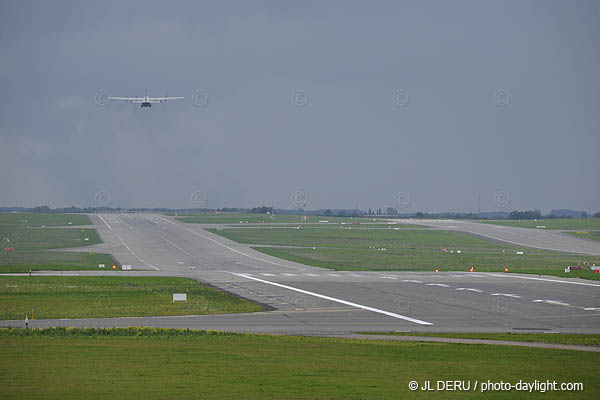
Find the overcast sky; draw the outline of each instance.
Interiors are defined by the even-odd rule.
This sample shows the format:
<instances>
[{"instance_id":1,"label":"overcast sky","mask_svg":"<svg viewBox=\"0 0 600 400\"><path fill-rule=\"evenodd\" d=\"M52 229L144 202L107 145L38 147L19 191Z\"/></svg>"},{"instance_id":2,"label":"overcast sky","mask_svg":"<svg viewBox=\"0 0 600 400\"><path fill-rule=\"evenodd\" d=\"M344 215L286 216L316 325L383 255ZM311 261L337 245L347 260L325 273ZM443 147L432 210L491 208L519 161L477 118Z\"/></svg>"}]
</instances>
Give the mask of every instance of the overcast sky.
<instances>
[{"instance_id":1,"label":"overcast sky","mask_svg":"<svg viewBox=\"0 0 600 400\"><path fill-rule=\"evenodd\" d=\"M308 195L307 208L397 207L401 211L477 211L479 196L481 210L576 208L593 212L600 211L600 1L332 1L94 2L1 1L0 7L0 206L92 206L109 201L111 206L132 207L255 206L296 207L298 190ZM152 96L183 96L187 99L147 108L115 102L105 105L106 96L141 96L145 90Z\"/></svg>"}]
</instances>

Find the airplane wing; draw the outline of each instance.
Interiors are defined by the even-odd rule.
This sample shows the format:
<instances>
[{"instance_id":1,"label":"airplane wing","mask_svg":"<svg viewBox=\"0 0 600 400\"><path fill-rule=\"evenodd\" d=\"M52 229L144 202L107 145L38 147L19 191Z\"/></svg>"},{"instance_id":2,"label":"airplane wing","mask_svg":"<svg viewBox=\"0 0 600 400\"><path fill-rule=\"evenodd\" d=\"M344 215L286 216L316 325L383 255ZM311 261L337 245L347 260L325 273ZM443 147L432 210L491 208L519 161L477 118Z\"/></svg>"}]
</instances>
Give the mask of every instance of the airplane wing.
<instances>
[{"instance_id":1,"label":"airplane wing","mask_svg":"<svg viewBox=\"0 0 600 400\"><path fill-rule=\"evenodd\" d=\"M121 100L133 102L134 101L142 101L145 99L141 97L110 97L109 95L108 99L113 100Z\"/></svg>"},{"instance_id":2,"label":"airplane wing","mask_svg":"<svg viewBox=\"0 0 600 400\"><path fill-rule=\"evenodd\" d=\"M147 99L151 102L154 101L156 101L161 102L169 100L177 100L184 99L184 97L151 97Z\"/></svg>"}]
</instances>

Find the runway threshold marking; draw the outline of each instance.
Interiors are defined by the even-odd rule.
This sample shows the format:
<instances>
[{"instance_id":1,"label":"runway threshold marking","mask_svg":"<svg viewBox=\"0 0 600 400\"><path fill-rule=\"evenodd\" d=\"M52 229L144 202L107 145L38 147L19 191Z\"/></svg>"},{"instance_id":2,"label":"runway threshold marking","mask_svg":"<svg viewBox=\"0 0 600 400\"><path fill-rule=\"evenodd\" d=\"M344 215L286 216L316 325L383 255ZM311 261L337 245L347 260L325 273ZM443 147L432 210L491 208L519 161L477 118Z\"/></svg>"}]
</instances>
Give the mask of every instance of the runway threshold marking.
<instances>
[{"instance_id":1,"label":"runway threshold marking","mask_svg":"<svg viewBox=\"0 0 600 400\"><path fill-rule=\"evenodd\" d=\"M248 279L279 287L297 292L316 297L342 304L369 311L381 314L395 318L415 323L420 325L429 326L434 324L432 323L398 314L375 308L351 302L341 299L335 298L317 293L308 291L290 286L249 276L246 274L223 271L231 274Z\"/></svg>"},{"instance_id":2,"label":"runway threshold marking","mask_svg":"<svg viewBox=\"0 0 600 400\"><path fill-rule=\"evenodd\" d=\"M116 238L117 237L130 253L135 257L141 262L147 266L152 268L155 270L159 271L160 269L152 265L147 263L136 254L115 231ZM97 215L110 230L113 231L112 227L98 214Z\"/></svg>"},{"instance_id":3,"label":"runway threshold marking","mask_svg":"<svg viewBox=\"0 0 600 400\"><path fill-rule=\"evenodd\" d=\"M182 229L189 231L191 233L201 237L230 250L246 257L254 259L259 261L286 268L291 269L298 270L302 270L299 268L293 267L267 260L252 256L248 254L242 252L224 244L219 242L216 240L191 229L185 227L172 221L159 216L156 217L159 218Z\"/></svg>"}]
</instances>

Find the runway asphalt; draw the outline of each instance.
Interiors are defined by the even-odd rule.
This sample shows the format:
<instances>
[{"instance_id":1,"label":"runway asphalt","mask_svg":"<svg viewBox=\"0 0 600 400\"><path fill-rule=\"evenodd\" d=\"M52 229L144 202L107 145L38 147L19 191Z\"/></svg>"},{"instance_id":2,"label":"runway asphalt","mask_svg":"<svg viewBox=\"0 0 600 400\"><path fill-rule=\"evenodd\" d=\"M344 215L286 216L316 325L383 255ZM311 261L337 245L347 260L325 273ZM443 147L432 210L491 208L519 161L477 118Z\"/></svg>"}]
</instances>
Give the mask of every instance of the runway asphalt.
<instances>
[{"instance_id":1,"label":"runway asphalt","mask_svg":"<svg viewBox=\"0 0 600 400\"><path fill-rule=\"evenodd\" d=\"M90 216L104 243L91 247L97 251L111 253L123 264L129 264L144 271L92 271L69 273L63 275L148 275L189 277L264 304L273 310L253 314L65 320L35 320L30 325L37 327L63 325L74 326L153 326L265 333L325 335L348 335L358 331L483 332L547 332L600 333L600 282L575 279L500 273L368 272L341 272L312 267L272 257L204 230L202 225L180 223L173 218L155 214L101 214ZM553 232L514 228L458 221L422 221L427 225L466 232L524 246L540 247L586 254L600 254L597 244ZM0 326L21 326L23 321L1 321Z\"/></svg>"}]
</instances>

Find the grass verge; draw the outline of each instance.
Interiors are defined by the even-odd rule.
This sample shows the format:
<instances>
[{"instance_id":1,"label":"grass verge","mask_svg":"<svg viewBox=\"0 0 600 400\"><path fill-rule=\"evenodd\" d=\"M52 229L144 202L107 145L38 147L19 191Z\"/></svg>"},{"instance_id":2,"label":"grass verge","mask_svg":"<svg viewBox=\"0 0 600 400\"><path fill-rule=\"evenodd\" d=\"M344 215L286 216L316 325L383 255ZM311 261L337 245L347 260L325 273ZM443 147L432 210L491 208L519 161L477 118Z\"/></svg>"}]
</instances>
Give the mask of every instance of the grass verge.
<instances>
[{"instance_id":1,"label":"grass verge","mask_svg":"<svg viewBox=\"0 0 600 400\"><path fill-rule=\"evenodd\" d=\"M547 333L434 333L412 332L355 332L359 334L372 335L412 336L437 337L449 338L470 339L497 340L508 341L533 342L557 344L577 345L596 346L600 346L600 335L592 334L569 334Z\"/></svg>"},{"instance_id":2,"label":"grass verge","mask_svg":"<svg viewBox=\"0 0 600 400\"><path fill-rule=\"evenodd\" d=\"M563 232L563 233L568 235L586 239L600 241L600 231L576 231L574 232Z\"/></svg>"},{"instance_id":3,"label":"grass verge","mask_svg":"<svg viewBox=\"0 0 600 400\"><path fill-rule=\"evenodd\" d=\"M493 242L461 233L439 230L424 230L348 229L332 228L310 229L277 229L228 228L221 230L211 229L210 231L240 243L287 246L303 246L305 247L288 248L254 247L255 250L280 258L309 265L338 270L417 271L431 271L437 268L442 271L457 270L467 271L472 267L481 272L500 272L509 267L509 272L544 274L567 277L578 277L590 279L600 279L600 274L594 274L588 269L567 273L563 272L566 266L585 262L592 263L600 261L597 257L575 255L564 253L511 246ZM525 254L516 254L520 250Z\"/></svg>"},{"instance_id":4,"label":"grass verge","mask_svg":"<svg viewBox=\"0 0 600 400\"><path fill-rule=\"evenodd\" d=\"M83 225L91 223L87 215L71 214L24 214L0 213L0 238L4 244L0 250L0 273L9 273L26 272L30 270L85 270L98 269L98 264L105 264L107 268L116 263L112 257L106 254L80 253L62 251L54 251L50 252L41 250L81 247L101 243L101 239L94 229L73 229L51 228L66 225L71 222L75 225Z\"/></svg>"},{"instance_id":5,"label":"grass verge","mask_svg":"<svg viewBox=\"0 0 600 400\"><path fill-rule=\"evenodd\" d=\"M0 277L0 320L23 319L27 315L30 319L35 308L35 319L114 317L216 314L221 313L238 313L263 311L260 305L211 288L196 281L184 278L142 277L61 277L33 276L31 277ZM172 302L172 293L187 293L187 302Z\"/></svg>"},{"instance_id":6,"label":"grass verge","mask_svg":"<svg viewBox=\"0 0 600 400\"><path fill-rule=\"evenodd\" d=\"M84 225L92 225L89 217L85 214L39 213L0 213L0 225L13 225L27 227L53 226Z\"/></svg>"},{"instance_id":7,"label":"grass verge","mask_svg":"<svg viewBox=\"0 0 600 400\"><path fill-rule=\"evenodd\" d=\"M198 332L133 328L122 330L84 330L57 328L43 331L0 330L0 346L3 355L0 359L0 382L3 398L43 397L52 399L89 398L190 398L299 399L316 398L340 399L432 398L432 392L410 391L407 384L413 380L418 382L444 380L527 382L553 380L560 382L584 382L584 391L566 392L527 393L527 398L597 398L600 393L600 384L596 378L596 369L600 356L596 353L501 346L355 340L324 338ZM482 397L480 390L466 392L443 392L443 398ZM491 398L512 399L521 394L514 391L486 392Z\"/></svg>"}]
</instances>

